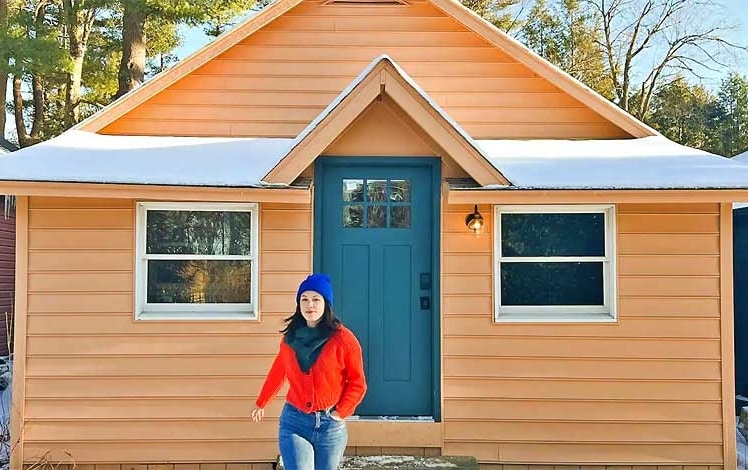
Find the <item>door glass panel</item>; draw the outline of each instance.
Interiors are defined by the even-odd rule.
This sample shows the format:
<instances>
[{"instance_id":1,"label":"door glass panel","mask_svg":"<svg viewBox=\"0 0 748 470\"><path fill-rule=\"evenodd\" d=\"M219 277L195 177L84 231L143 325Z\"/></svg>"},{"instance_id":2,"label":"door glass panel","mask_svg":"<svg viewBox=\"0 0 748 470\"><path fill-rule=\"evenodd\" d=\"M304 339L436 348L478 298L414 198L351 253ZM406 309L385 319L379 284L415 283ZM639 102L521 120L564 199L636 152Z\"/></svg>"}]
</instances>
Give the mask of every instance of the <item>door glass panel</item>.
<instances>
[{"instance_id":1,"label":"door glass panel","mask_svg":"<svg viewBox=\"0 0 748 470\"><path fill-rule=\"evenodd\" d=\"M411 222L411 217L410 206L391 206L391 221L390 228L410 228Z\"/></svg>"},{"instance_id":2,"label":"door glass panel","mask_svg":"<svg viewBox=\"0 0 748 470\"><path fill-rule=\"evenodd\" d=\"M374 202L387 201L387 180L367 180L367 200Z\"/></svg>"},{"instance_id":3,"label":"door glass panel","mask_svg":"<svg viewBox=\"0 0 748 470\"><path fill-rule=\"evenodd\" d=\"M344 228L411 228L411 180L399 179L395 180L381 179L343 179L343 212L342 216Z\"/></svg>"},{"instance_id":4,"label":"door glass panel","mask_svg":"<svg viewBox=\"0 0 748 470\"><path fill-rule=\"evenodd\" d=\"M363 190L364 184L364 180L360 179L343 179L343 202L363 202L364 198L364 194Z\"/></svg>"},{"instance_id":5,"label":"door glass panel","mask_svg":"<svg viewBox=\"0 0 748 470\"><path fill-rule=\"evenodd\" d=\"M364 227L363 214L363 205L345 205L343 208L343 228L359 228Z\"/></svg>"},{"instance_id":6,"label":"door glass panel","mask_svg":"<svg viewBox=\"0 0 748 470\"><path fill-rule=\"evenodd\" d=\"M410 180L390 180L390 201L395 202L410 202Z\"/></svg>"},{"instance_id":7,"label":"door glass panel","mask_svg":"<svg viewBox=\"0 0 748 470\"><path fill-rule=\"evenodd\" d=\"M367 227L372 228L387 228L387 207L384 205L373 205L368 207L368 214Z\"/></svg>"}]
</instances>

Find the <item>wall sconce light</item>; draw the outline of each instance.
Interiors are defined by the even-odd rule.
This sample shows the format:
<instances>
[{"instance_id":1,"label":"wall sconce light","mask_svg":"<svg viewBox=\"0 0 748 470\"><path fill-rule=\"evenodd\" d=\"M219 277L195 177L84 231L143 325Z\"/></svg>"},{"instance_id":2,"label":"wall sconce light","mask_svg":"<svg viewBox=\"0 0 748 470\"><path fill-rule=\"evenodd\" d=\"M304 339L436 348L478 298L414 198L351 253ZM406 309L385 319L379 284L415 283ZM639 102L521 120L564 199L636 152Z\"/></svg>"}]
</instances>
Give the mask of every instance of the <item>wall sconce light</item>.
<instances>
[{"instance_id":1,"label":"wall sconce light","mask_svg":"<svg viewBox=\"0 0 748 470\"><path fill-rule=\"evenodd\" d=\"M466 216L465 223L469 230L475 233L479 233L482 229L484 225L484 220L478 209L476 204L474 208L474 212Z\"/></svg>"}]
</instances>

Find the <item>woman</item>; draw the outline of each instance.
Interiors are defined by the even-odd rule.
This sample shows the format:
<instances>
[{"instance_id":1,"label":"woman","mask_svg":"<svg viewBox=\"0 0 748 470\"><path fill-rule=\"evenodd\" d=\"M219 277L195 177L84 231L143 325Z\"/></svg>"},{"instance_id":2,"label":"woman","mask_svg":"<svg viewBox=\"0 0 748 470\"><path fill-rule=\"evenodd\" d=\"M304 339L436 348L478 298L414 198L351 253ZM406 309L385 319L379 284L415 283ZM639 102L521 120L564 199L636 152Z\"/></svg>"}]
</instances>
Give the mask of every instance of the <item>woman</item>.
<instances>
[{"instance_id":1,"label":"woman","mask_svg":"<svg viewBox=\"0 0 748 470\"><path fill-rule=\"evenodd\" d=\"M329 277L323 274L312 274L301 283L297 292L295 313L286 319L279 351L270 369L251 415L253 421L258 423L264 416L264 409L288 377L290 386L280 418L279 435L279 446L284 468L288 470L335 470L342 459L347 442L347 431L344 419L352 414L363 398L366 390L361 347L354 334L340 323L332 310L333 292Z\"/></svg>"}]
</instances>

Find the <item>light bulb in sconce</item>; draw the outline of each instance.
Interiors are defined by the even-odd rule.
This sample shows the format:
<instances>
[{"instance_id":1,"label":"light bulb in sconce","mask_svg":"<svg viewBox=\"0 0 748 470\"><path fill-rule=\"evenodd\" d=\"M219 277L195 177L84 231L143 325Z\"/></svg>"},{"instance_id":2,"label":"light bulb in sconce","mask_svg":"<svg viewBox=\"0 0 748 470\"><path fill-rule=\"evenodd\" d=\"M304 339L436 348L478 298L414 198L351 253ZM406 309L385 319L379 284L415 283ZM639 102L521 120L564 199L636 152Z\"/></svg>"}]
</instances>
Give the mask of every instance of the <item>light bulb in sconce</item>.
<instances>
[{"instance_id":1,"label":"light bulb in sconce","mask_svg":"<svg viewBox=\"0 0 748 470\"><path fill-rule=\"evenodd\" d=\"M466 216L465 223L469 230L475 233L481 232L484 225L484 220L478 209L476 204L474 208L474 212Z\"/></svg>"}]
</instances>

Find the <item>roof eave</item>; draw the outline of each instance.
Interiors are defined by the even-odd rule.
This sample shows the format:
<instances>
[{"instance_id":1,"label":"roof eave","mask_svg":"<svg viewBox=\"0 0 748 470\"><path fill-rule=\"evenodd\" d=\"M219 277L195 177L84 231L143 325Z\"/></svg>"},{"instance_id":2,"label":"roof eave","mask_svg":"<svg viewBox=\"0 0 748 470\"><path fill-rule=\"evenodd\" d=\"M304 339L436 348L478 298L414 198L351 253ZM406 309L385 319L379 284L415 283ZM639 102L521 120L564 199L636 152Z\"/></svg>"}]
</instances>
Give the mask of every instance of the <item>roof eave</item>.
<instances>
[{"instance_id":1,"label":"roof eave","mask_svg":"<svg viewBox=\"0 0 748 470\"><path fill-rule=\"evenodd\" d=\"M655 188L621 189L616 188L600 189L539 188L535 189L515 188L486 188L464 189L447 186L446 191L446 199L449 204L560 204L649 203L655 202L662 203L724 203L738 201L748 201L748 188L726 188L722 189L708 188L659 189Z\"/></svg>"},{"instance_id":2,"label":"roof eave","mask_svg":"<svg viewBox=\"0 0 748 470\"><path fill-rule=\"evenodd\" d=\"M261 187L255 186L237 187L215 186L161 185L139 184L41 181L7 181L0 181L0 194L8 194L24 196L72 197L127 199L141 198L155 200L186 201L262 202L307 203L311 203L311 189L307 186Z\"/></svg>"}]
</instances>

